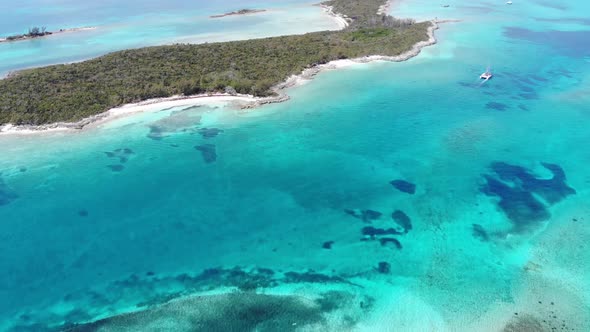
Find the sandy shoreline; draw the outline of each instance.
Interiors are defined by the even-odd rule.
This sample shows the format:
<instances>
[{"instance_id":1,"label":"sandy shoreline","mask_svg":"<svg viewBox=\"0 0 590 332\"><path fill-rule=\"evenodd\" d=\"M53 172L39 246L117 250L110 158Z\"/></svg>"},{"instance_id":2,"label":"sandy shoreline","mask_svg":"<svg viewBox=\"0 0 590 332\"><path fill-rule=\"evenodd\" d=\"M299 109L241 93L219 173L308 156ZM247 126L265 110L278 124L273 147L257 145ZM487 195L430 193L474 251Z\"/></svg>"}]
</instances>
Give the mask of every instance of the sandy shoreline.
<instances>
[{"instance_id":1,"label":"sandy shoreline","mask_svg":"<svg viewBox=\"0 0 590 332\"><path fill-rule=\"evenodd\" d=\"M408 51L396 56L385 56L375 55L352 59L337 60L305 69L302 73L290 77L271 89L278 95L271 97L255 97L251 95L232 95L220 93L216 94L205 94L190 96L176 96L165 98L150 99L141 102L123 105L93 116L71 123L61 122L38 126L28 125L17 126L10 124L0 126L0 135L21 134L39 134L51 131L74 131L81 130L92 125L98 125L130 114L179 106L202 105L216 104L221 102L232 103L242 109L252 109L266 104L283 102L290 99L285 90L292 87L298 86L312 80L314 76L323 71L337 69L360 63L367 63L375 61L384 61L399 62L408 60L418 55L424 47L436 44L434 31L439 29L439 23L457 22L453 20L441 21L433 20L427 30L428 40L417 43ZM322 6L328 14L337 18L343 27L349 26L349 19L343 15L335 14L330 6Z\"/></svg>"}]
</instances>

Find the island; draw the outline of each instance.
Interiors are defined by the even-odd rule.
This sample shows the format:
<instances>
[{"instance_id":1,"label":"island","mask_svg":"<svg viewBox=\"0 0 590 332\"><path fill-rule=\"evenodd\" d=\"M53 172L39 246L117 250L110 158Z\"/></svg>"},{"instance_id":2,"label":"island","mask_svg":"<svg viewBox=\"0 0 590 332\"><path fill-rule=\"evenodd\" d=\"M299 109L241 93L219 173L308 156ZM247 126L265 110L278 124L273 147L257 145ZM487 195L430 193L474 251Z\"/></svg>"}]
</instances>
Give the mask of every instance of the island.
<instances>
[{"instance_id":1,"label":"island","mask_svg":"<svg viewBox=\"0 0 590 332\"><path fill-rule=\"evenodd\" d=\"M60 29L54 32L48 31L47 32L46 27L33 27L29 28L28 32L24 34L20 34L8 36L0 39L0 43L5 42L12 42L32 39L42 37L63 33L90 30L97 29L94 27L84 27L76 28Z\"/></svg>"},{"instance_id":2,"label":"island","mask_svg":"<svg viewBox=\"0 0 590 332\"><path fill-rule=\"evenodd\" d=\"M228 16L244 15L248 14L252 14L259 13L267 11L263 9L241 9L241 10L230 12L224 14L214 15L210 16L210 18L220 18Z\"/></svg>"},{"instance_id":3,"label":"island","mask_svg":"<svg viewBox=\"0 0 590 332\"><path fill-rule=\"evenodd\" d=\"M166 97L221 93L241 94L259 97L275 97L274 101L282 101L281 88L286 80L305 71L338 59L376 59L366 57L378 55L382 59L401 61L418 54L421 48L434 43L433 30L437 27L435 22L428 21L419 23L406 19L397 19L384 13L383 6L389 3L384 0L331 0L323 3L324 7L333 14L345 19L348 24L346 28L336 31L324 31L295 35L228 42L197 44L182 44L148 47L120 51L82 62L22 70L0 81L0 125L40 126L50 124L83 122L74 128L83 127L91 119L111 109L127 104Z\"/></svg>"}]
</instances>

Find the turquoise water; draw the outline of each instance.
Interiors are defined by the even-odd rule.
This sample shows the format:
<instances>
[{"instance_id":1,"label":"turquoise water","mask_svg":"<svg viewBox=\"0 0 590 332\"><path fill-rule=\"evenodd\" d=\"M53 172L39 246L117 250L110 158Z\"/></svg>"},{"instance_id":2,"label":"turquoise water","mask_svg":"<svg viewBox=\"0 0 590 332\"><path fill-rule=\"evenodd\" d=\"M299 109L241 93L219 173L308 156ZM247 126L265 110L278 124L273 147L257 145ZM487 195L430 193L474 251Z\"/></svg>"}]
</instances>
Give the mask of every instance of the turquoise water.
<instances>
[{"instance_id":1,"label":"turquoise water","mask_svg":"<svg viewBox=\"0 0 590 332\"><path fill-rule=\"evenodd\" d=\"M133 115L75 133L61 132L0 137L0 221L0 270L0 310L3 329L41 331L48 326L86 322L152 307L170 299L195 294L218 294L259 286L258 292L273 295L295 295L321 304L336 293L338 305L321 305L321 322L302 315L288 316L288 329L399 331L585 331L590 324L590 227L588 148L590 49L587 44L590 28L582 15L590 10L586 2L515 1L512 7L499 3L450 1L447 9L426 1L407 0L391 9L398 16L457 18L463 22L443 25L436 33L440 43L408 62L359 64L348 68L321 73L313 82L290 90L291 101L244 112L228 106L185 106ZM184 332L191 326L161 321L140 328L129 320L104 330L156 330L158 325ZM482 84L477 76L490 65L496 77Z\"/></svg>"},{"instance_id":2,"label":"turquoise water","mask_svg":"<svg viewBox=\"0 0 590 332\"><path fill-rule=\"evenodd\" d=\"M320 8L311 4L308 0L285 0L279 1L249 0L216 2L199 0L193 1L180 0L166 1L128 1L121 3L114 1L91 3L68 0L53 2L34 0L28 0L16 6L12 3L0 3L3 19L0 23L0 37L26 32L30 26L46 26L48 31L57 31L63 28L96 27L96 29L10 43L0 43L0 77L14 70L52 64L84 60L114 51L129 48L177 43L196 43L266 37L287 34L299 34L312 31L338 29L338 24L333 20L329 20ZM244 8L267 9L267 12L251 15L212 19L208 16L223 13Z\"/></svg>"}]
</instances>

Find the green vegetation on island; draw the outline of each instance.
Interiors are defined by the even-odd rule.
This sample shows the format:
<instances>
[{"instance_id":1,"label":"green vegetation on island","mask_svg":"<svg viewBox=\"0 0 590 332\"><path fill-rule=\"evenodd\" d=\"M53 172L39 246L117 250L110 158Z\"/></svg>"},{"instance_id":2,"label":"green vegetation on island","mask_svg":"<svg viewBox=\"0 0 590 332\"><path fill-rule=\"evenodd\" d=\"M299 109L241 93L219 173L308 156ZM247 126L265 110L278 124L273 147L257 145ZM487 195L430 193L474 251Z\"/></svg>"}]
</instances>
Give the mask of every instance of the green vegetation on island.
<instances>
[{"instance_id":1,"label":"green vegetation on island","mask_svg":"<svg viewBox=\"0 0 590 332\"><path fill-rule=\"evenodd\" d=\"M267 11L263 9L240 9L242 10L235 11L217 15L213 15L209 17L212 18L220 18L228 16L243 15L259 13Z\"/></svg>"},{"instance_id":2,"label":"green vegetation on island","mask_svg":"<svg viewBox=\"0 0 590 332\"><path fill-rule=\"evenodd\" d=\"M416 23L409 21L399 21L377 13L379 6L383 4L383 0L354 1L350 0L335 0L325 3L354 21L349 27L340 31L326 31L297 35L239 41L193 45L187 44L141 48L116 52L94 59L78 63L25 70L0 81L0 124L37 125L59 122L74 122L121 105L154 98L228 91L259 96L268 96L274 94L271 88L289 77L315 65L338 59L356 58L371 55L395 56L412 49L414 44L428 39L427 32L430 22Z\"/></svg>"},{"instance_id":3,"label":"green vegetation on island","mask_svg":"<svg viewBox=\"0 0 590 332\"><path fill-rule=\"evenodd\" d=\"M20 34L8 36L3 40L7 41L15 41L25 39L35 38L53 34L52 33L52 32L47 31L45 27L31 27L33 28L29 28L28 33L24 34Z\"/></svg>"}]
</instances>

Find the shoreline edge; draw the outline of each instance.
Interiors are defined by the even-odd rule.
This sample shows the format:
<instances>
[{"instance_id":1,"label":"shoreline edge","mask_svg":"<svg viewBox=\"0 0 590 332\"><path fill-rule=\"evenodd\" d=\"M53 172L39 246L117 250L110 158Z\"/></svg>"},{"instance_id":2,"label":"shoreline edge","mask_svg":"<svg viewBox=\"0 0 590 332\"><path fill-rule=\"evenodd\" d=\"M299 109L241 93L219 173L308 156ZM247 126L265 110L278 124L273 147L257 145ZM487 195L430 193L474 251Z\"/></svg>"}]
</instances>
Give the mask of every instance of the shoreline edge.
<instances>
[{"instance_id":1,"label":"shoreline edge","mask_svg":"<svg viewBox=\"0 0 590 332\"><path fill-rule=\"evenodd\" d=\"M104 123L130 114L144 111L147 106L153 107L165 103L169 107L194 105L194 101L204 101L203 106L209 102L216 102L223 101L240 103L239 109L253 109L267 104L278 103L288 101L290 97L285 90L302 84L311 80L322 71L342 68L354 64L378 61L401 62L406 61L419 55L422 49L436 44L437 42L434 32L440 28L438 24L453 22L458 22L458 20L430 20L431 24L427 30L428 40L415 43L410 50L396 56L388 56L374 55L351 59L334 60L327 63L318 65L305 69L299 74L290 76L284 81L274 86L271 90L278 95L270 97L255 97L251 95L238 94L232 95L223 93L203 94L187 96L181 95L163 98L150 99L135 103L126 104L86 118L76 122L60 122L43 125L19 125L7 124L0 126L0 135L21 134L39 134L51 131L79 131L92 124ZM348 24L348 18L340 14L335 14L330 6L322 6L328 14Z\"/></svg>"}]
</instances>

